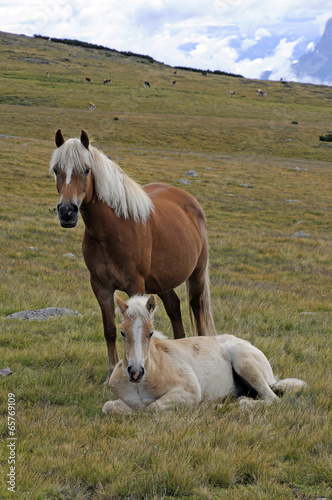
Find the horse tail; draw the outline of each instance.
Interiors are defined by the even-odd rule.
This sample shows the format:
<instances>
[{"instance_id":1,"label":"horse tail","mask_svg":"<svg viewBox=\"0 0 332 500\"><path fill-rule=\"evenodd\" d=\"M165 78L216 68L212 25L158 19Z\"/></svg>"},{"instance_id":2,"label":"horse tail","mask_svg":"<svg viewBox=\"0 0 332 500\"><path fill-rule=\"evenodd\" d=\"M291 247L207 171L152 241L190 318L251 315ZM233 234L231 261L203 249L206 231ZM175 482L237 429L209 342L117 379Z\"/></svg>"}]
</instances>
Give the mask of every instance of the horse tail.
<instances>
[{"instance_id":1,"label":"horse tail","mask_svg":"<svg viewBox=\"0 0 332 500\"><path fill-rule=\"evenodd\" d=\"M200 298L201 313L201 317L203 330L205 336L212 336L216 335L216 332L212 313L211 302L210 290L209 267L209 261L207 261L206 267L204 273L204 287L203 292ZM190 288L190 284L189 280L186 280L186 290L191 330L194 335L197 335L197 327L195 319L191 305L192 294Z\"/></svg>"},{"instance_id":2,"label":"horse tail","mask_svg":"<svg viewBox=\"0 0 332 500\"><path fill-rule=\"evenodd\" d=\"M282 395L286 392L290 391L296 393L300 392L303 388L307 386L306 382L296 378L287 378L280 380L276 380L276 382L271 388L274 393L281 396Z\"/></svg>"}]
</instances>

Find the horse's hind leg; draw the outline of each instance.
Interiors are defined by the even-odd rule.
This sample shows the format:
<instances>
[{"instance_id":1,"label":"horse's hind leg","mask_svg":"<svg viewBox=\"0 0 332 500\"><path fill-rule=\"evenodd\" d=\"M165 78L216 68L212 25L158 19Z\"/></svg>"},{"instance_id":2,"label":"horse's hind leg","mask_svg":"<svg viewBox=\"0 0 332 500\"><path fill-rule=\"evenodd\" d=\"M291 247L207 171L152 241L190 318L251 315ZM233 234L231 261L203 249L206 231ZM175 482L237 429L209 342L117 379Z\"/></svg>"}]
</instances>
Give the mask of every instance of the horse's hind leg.
<instances>
[{"instance_id":1,"label":"horse's hind leg","mask_svg":"<svg viewBox=\"0 0 332 500\"><path fill-rule=\"evenodd\" d=\"M207 335L215 335L216 333L211 309L211 305L209 285L209 275L208 264L207 262L204 270L195 270L193 274L189 278L186 283L187 293L187 297L189 305L191 326L193 332L196 332L198 336Z\"/></svg>"},{"instance_id":2,"label":"horse's hind leg","mask_svg":"<svg viewBox=\"0 0 332 500\"><path fill-rule=\"evenodd\" d=\"M189 305L189 309L190 317L192 332L200 336L205 334L204 330L202 314L202 296L204 288L204 280L199 275L193 274L188 280L186 284L187 286L187 297Z\"/></svg>"},{"instance_id":3,"label":"horse's hind leg","mask_svg":"<svg viewBox=\"0 0 332 500\"><path fill-rule=\"evenodd\" d=\"M171 321L173 330L174 338L176 339L185 337L185 334L182 319L180 305L180 301L177 295L174 290L170 290L170 291L158 294L162 301L164 305L166 311Z\"/></svg>"},{"instance_id":4,"label":"horse's hind leg","mask_svg":"<svg viewBox=\"0 0 332 500\"><path fill-rule=\"evenodd\" d=\"M257 393L260 399L268 403L279 399L272 390L270 386L275 381L270 364L265 357L263 353L249 344L245 344L245 345L234 348L229 351L230 359L233 370L249 384Z\"/></svg>"}]
</instances>

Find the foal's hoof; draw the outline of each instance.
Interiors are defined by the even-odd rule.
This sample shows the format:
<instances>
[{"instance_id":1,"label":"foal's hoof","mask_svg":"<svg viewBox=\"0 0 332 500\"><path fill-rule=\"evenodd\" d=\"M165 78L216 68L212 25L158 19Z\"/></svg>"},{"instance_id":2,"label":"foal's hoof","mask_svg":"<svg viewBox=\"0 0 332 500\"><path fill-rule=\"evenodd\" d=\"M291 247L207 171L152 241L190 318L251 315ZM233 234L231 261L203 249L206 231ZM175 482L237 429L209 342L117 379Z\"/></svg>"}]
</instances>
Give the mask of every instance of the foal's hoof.
<instances>
[{"instance_id":1,"label":"foal's hoof","mask_svg":"<svg viewBox=\"0 0 332 500\"><path fill-rule=\"evenodd\" d=\"M109 401L105 403L102 409L102 412L106 414L111 413L113 410L113 402L111 401Z\"/></svg>"}]
</instances>

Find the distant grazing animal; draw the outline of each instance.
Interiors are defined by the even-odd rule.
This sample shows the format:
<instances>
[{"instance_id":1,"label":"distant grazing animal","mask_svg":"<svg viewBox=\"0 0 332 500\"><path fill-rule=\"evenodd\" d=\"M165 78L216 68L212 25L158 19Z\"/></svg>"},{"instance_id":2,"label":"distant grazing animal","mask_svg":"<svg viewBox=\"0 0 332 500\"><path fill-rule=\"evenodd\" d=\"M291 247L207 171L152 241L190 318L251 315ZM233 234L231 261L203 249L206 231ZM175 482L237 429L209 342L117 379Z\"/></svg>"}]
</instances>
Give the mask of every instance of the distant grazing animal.
<instances>
[{"instance_id":1,"label":"distant grazing animal","mask_svg":"<svg viewBox=\"0 0 332 500\"><path fill-rule=\"evenodd\" d=\"M150 87L150 85L148 81L145 81L144 83L144 87Z\"/></svg>"},{"instance_id":2,"label":"distant grazing animal","mask_svg":"<svg viewBox=\"0 0 332 500\"><path fill-rule=\"evenodd\" d=\"M148 297L136 296L125 302L116 295L116 302L123 316L120 332L124 340L124 359L117 364L110 379L110 386L120 399L106 402L103 407L104 413L128 413L144 408L165 410L177 403L197 404L204 399L212 401L232 395L241 398L241 404L271 403L279 399L276 395L288 390L299 391L307 385L300 379L286 379L278 381L273 374L270 363L262 352L247 341L228 334L211 337L193 337L171 341L153 329L152 316L156 306L155 296Z\"/></svg>"},{"instance_id":3,"label":"distant grazing animal","mask_svg":"<svg viewBox=\"0 0 332 500\"><path fill-rule=\"evenodd\" d=\"M110 85L111 83L111 79L104 79L103 84L106 85L104 84Z\"/></svg>"},{"instance_id":4,"label":"distant grazing animal","mask_svg":"<svg viewBox=\"0 0 332 500\"><path fill-rule=\"evenodd\" d=\"M50 73L48 70L45 75L47 79L48 78L50 77Z\"/></svg>"},{"instance_id":5,"label":"distant grazing animal","mask_svg":"<svg viewBox=\"0 0 332 500\"><path fill-rule=\"evenodd\" d=\"M85 81L89 83L91 83L91 78L89 77L85 77Z\"/></svg>"},{"instance_id":6,"label":"distant grazing animal","mask_svg":"<svg viewBox=\"0 0 332 500\"><path fill-rule=\"evenodd\" d=\"M94 110L96 109L96 105L94 103L90 102L89 103L89 109L93 111Z\"/></svg>"},{"instance_id":7,"label":"distant grazing animal","mask_svg":"<svg viewBox=\"0 0 332 500\"><path fill-rule=\"evenodd\" d=\"M82 249L85 262L90 272L91 285L101 308L109 359L109 376L118 360L113 294L116 289L124 291L130 296L147 293L157 293L162 300L172 324L175 339L185 336L181 317L180 302L174 288L186 281L191 323L199 335L214 334L214 327L210 302L207 229L203 209L195 198L184 190L159 183L140 186L125 174L121 168L95 147L90 146L88 135L83 130L80 139L65 140L60 129L55 134L56 149L51 157L50 168L54 172L59 196L57 211L61 226L65 228L76 227L80 210L85 226Z\"/></svg>"},{"instance_id":8,"label":"distant grazing animal","mask_svg":"<svg viewBox=\"0 0 332 500\"><path fill-rule=\"evenodd\" d=\"M232 97L235 95L236 95L236 91L229 90L228 93L229 96Z\"/></svg>"},{"instance_id":9,"label":"distant grazing animal","mask_svg":"<svg viewBox=\"0 0 332 500\"><path fill-rule=\"evenodd\" d=\"M207 76L207 72L203 71L202 74L203 76Z\"/></svg>"},{"instance_id":10,"label":"distant grazing animal","mask_svg":"<svg viewBox=\"0 0 332 500\"><path fill-rule=\"evenodd\" d=\"M175 76L177 73L176 69L173 73Z\"/></svg>"},{"instance_id":11,"label":"distant grazing animal","mask_svg":"<svg viewBox=\"0 0 332 500\"><path fill-rule=\"evenodd\" d=\"M173 86L177 85L176 84L176 81L175 80L172 82Z\"/></svg>"},{"instance_id":12,"label":"distant grazing animal","mask_svg":"<svg viewBox=\"0 0 332 500\"><path fill-rule=\"evenodd\" d=\"M266 96L267 95L267 91L266 90L258 89L257 88L256 95Z\"/></svg>"}]
</instances>

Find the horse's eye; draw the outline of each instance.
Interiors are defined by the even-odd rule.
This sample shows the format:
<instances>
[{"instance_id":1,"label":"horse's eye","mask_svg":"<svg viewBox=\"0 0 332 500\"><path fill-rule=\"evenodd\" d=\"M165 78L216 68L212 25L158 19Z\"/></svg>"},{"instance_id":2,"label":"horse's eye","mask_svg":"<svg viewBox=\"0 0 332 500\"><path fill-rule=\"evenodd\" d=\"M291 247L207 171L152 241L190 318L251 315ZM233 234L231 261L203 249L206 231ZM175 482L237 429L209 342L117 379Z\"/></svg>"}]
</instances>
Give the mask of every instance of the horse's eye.
<instances>
[{"instance_id":1,"label":"horse's eye","mask_svg":"<svg viewBox=\"0 0 332 500\"><path fill-rule=\"evenodd\" d=\"M120 333L123 338L125 339L125 334L123 330L121 329L120 328Z\"/></svg>"},{"instance_id":2,"label":"horse's eye","mask_svg":"<svg viewBox=\"0 0 332 500\"><path fill-rule=\"evenodd\" d=\"M91 168L86 168L85 172L84 172L86 176L90 173Z\"/></svg>"},{"instance_id":3,"label":"horse's eye","mask_svg":"<svg viewBox=\"0 0 332 500\"><path fill-rule=\"evenodd\" d=\"M152 336L154 332L153 331L148 334L148 338L149 340Z\"/></svg>"},{"instance_id":4,"label":"horse's eye","mask_svg":"<svg viewBox=\"0 0 332 500\"><path fill-rule=\"evenodd\" d=\"M58 174L58 170L55 166L53 169L54 174L57 175Z\"/></svg>"}]
</instances>

